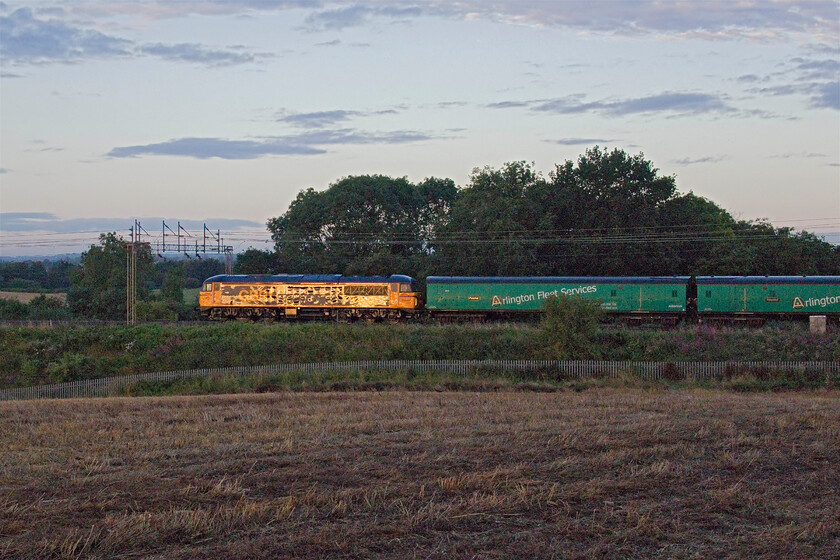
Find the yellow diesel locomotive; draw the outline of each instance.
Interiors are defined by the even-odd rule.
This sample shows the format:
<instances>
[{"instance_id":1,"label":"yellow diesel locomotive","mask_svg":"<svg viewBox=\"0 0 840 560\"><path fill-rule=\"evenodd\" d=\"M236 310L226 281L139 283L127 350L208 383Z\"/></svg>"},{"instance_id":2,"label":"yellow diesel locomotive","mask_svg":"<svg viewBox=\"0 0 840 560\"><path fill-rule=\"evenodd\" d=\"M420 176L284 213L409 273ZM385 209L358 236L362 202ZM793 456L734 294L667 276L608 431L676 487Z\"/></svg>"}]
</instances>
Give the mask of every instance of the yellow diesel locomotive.
<instances>
[{"instance_id":1,"label":"yellow diesel locomotive","mask_svg":"<svg viewBox=\"0 0 840 560\"><path fill-rule=\"evenodd\" d=\"M328 319L351 322L359 319L369 321L398 320L414 316L423 306L421 290L414 279L405 275L375 276L370 277L315 274L282 274L278 275L218 275L205 280L199 295L199 310L204 317L213 320L234 320Z\"/></svg>"}]
</instances>

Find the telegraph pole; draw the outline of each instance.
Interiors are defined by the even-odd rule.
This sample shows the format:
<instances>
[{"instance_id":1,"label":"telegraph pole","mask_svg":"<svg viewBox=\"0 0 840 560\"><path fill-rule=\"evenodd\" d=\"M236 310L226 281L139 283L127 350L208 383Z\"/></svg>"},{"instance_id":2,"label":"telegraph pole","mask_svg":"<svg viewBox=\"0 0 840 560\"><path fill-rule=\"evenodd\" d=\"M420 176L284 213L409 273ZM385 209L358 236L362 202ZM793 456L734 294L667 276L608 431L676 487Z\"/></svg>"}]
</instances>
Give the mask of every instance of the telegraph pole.
<instances>
[{"instance_id":1,"label":"telegraph pole","mask_svg":"<svg viewBox=\"0 0 840 560\"><path fill-rule=\"evenodd\" d=\"M135 248L140 236L140 227L139 222L135 219L135 224L131 229L131 242L127 243L126 248L126 272L127 278L126 283L127 287L126 302L126 325L132 325L136 324L136 255Z\"/></svg>"}]
</instances>

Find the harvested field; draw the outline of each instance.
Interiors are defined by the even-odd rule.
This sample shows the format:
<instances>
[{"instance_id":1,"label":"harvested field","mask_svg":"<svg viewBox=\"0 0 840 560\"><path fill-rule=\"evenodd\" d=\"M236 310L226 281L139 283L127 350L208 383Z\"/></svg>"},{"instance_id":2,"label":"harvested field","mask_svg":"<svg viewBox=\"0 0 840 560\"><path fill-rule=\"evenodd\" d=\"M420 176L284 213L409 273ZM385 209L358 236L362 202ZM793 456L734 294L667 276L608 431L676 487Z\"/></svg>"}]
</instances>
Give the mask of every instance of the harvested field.
<instances>
[{"instance_id":1,"label":"harvested field","mask_svg":"<svg viewBox=\"0 0 840 560\"><path fill-rule=\"evenodd\" d=\"M20 302L21 303L27 304L41 295L59 300L62 304L66 304L67 297L67 293L52 293L20 292L0 291L0 299L6 299Z\"/></svg>"},{"instance_id":2,"label":"harvested field","mask_svg":"<svg viewBox=\"0 0 840 560\"><path fill-rule=\"evenodd\" d=\"M0 558L515 558L840 558L840 392L741 395L697 390L661 391L601 389L575 393L437 393L433 392L287 393L227 396L0 403Z\"/></svg>"}]
</instances>

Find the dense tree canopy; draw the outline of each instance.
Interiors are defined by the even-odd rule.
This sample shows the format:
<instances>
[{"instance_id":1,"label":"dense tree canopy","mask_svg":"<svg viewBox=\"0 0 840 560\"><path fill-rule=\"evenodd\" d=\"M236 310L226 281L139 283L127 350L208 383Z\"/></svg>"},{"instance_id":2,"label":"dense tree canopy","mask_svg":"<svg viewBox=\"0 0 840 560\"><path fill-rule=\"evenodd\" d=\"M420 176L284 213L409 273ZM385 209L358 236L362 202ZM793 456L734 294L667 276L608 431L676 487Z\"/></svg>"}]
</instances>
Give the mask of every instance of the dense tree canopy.
<instances>
[{"instance_id":1,"label":"dense tree canopy","mask_svg":"<svg viewBox=\"0 0 840 560\"><path fill-rule=\"evenodd\" d=\"M80 268L75 270L72 277L72 287L68 292L67 301L74 315L105 320L119 320L125 318L126 308L126 267L127 243L117 237L115 233L101 234L98 246L93 246L82 254L82 263ZM136 249L138 299L143 299L147 291L144 280L151 270L153 263L151 252L147 245L139 245Z\"/></svg>"},{"instance_id":2,"label":"dense tree canopy","mask_svg":"<svg viewBox=\"0 0 840 560\"><path fill-rule=\"evenodd\" d=\"M70 286L70 274L78 266L65 261L54 262L46 261L24 261L22 262L6 262L0 263L0 289L4 290L25 291L34 292L67 290Z\"/></svg>"},{"instance_id":3,"label":"dense tree canopy","mask_svg":"<svg viewBox=\"0 0 840 560\"><path fill-rule=\"evenodd\" d=\"M575 161L567 160L544 177L525 161L511 162L499 168L475 168L468 184L457 189L450 180L428 179L421 184L375 175L344 178L324 191L303 190L285 214L267 223L276 245L276 254L249 255L239 268L253 272L339 272L347 274L404 273L423 278L428 274L479 275L663 275L840 274L840 249L810 234L759 222L738 221L718 205L693 193L678 193L674 176L663 176L643 154L631 155L620 149L603 150L597 146L588 150Z\"/></svg>"},{"instance_id":4,"label":"dense tree canopy","mask_svg":"<svg viewBox=\"0 0 840 560\"><path fill-rule=\"evenodd\" d=\"M276 245L278 268L290 272L365 274L389 274L398 271L423 276L429 265L429 243L438 227L446 218L457 192L452 180L430 178L415 185L404 178L396 179L379 175L345 177L324 191L306 190L301 192L282 216L269 220L268 228Z\"/></svg>"}]
</instances>

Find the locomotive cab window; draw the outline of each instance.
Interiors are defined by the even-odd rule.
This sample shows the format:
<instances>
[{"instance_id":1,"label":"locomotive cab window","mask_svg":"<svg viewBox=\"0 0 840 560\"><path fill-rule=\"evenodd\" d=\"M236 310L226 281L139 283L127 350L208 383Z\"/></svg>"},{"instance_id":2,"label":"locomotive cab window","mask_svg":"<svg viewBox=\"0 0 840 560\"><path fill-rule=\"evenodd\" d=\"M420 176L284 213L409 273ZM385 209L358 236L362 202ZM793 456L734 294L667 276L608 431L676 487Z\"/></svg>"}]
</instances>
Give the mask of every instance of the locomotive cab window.
<instances>
[{"instance_id":1,"label":"locomotive cab window","mask_svg":"<svg viewBox=\"0 0 840 560\"><path fill-rule=\"evenodd\" d=\"M206 283L205 285L204 283L203 291L208 291L206 292L212 291L212 283Z\"/></svg>"},{"instance_id":2,"label":"locomotive cab window","mask_svg":"<svg viewBox=\"0 0 840 560\"><path fill-rule=\"evenodd\" d=\"M410 283L401 283L399 286L399 291L402 293L413 292L412 287Z\"/></svg>"}]
</instances>

